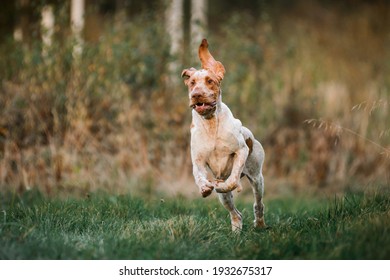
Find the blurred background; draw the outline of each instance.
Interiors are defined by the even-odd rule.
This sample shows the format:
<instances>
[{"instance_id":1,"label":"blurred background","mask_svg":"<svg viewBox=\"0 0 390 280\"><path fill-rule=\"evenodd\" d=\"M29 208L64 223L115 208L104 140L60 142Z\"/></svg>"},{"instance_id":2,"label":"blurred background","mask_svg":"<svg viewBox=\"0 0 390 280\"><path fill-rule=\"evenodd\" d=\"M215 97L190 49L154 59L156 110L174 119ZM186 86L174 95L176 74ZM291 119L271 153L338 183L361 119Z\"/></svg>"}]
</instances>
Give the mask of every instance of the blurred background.
<instances>
[{"instance_id":1,"label":"blurred background","mask_svg":"<svg viewBox=\"0 0 390 280\"><path fill-rule=\"evenodd\" d=\"M3 1L0 16L0 189L22 191L37 189L50 195L62 192L84 194L92 191L127 192L147 196L159 194L170 195L199 196L193 180L189 146L191 117L186 88L180 78L182 69L201 66L195 54L202 38L207 37L214 57L225 65L226 73L223 83L223 100L262 143L266 151L265 174L267 195L317 194L390 188L390 2L386 0L313 1L259 0L168 0L164 1L92 0L17 0ZM250 193L250 188L246 187L244 193Z\"/></svg>"}]
</instances>

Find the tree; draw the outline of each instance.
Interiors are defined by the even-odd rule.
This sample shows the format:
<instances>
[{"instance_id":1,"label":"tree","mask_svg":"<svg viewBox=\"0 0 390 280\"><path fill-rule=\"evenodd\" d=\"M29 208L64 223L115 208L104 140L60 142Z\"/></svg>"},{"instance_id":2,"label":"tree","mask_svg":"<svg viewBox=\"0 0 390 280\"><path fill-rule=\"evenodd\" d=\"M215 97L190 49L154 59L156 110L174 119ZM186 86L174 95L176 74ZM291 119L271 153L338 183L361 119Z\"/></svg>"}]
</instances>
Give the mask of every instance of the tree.
<instances>
[{"instance_id":1,"label":"tree","mask_svg":"<svg viewBox=\"0 0 390 280\"><path fill-rule=\"evenodd\" d=\"M168 0L168 4L166 12L166 29L168 34L170 38L170 54L173 60L168 64L169 71L169 75L170 83L176 84L179 80L180 70L180 58L182 54L183 44L183 0Z\"/></svg>"},{"instance_id":2,"label":"tree","mask_svg":"<svg viewBox=\"0 0 390 280\"><path fill-rule=\"evenodd\" d=\"M31 33L29 29L31 19L29 5L29 0L17 0L16 2L15 0L16 10L18 15L16 20L16 24L14 28L14 34L13 32L14 40L17 41L22 42L27 40L28 38L30 33Z\"/></svg>"},{"instance_id":3,"label":"tree","mask_svg":"<svg viewBox=\"0 0 390 280\"><path fill-rule=\"evenodd\" d=\"M201 43L202 39L206 37L207 21L207 7L208 3L207 0L191 0L191 19L190 23L191 37L191 44L190 48L192 51L192 59L197 61L198 54L197 51L198 50L197 46Z\"/></svg>"},{"instance_id":4,"label":"tree","mask_svg":"<svg viewBox=\"0 0 390 280\"><path fill-rule=\"evenodd\" d=\"M84 27L84 21L85 1L83 0L72 0L71 3L71 26L73 35L75 39L75 45L73 49L73 55L74 57L78 57L81 55L82 51L83 40L82 37L82 31Z\"/></svg>"},{"instance_id":5,"label":"tree","mask_svg":"<svg viewBox=\"0 0 390 280\"><path fill-rule=\"evenodd\" d=\"M42 8L41 13L41 30L43 45L43 56L46 57L47 55L47 49L51 47L52 43L52 39L54 31L54 26L55 20L53 11L53 7L51 5L47 5Z\"/></svg>"}]
</instances>

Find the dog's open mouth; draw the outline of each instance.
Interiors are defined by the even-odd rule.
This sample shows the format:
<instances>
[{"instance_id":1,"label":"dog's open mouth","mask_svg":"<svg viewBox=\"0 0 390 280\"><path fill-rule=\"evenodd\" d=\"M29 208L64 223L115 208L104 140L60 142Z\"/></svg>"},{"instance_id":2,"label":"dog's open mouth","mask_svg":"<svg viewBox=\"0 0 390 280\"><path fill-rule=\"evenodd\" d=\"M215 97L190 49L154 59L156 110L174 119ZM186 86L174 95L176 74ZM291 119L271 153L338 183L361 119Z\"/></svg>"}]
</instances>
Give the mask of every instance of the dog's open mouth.
<instances>
[{"instance_id":1,"label":"dog's open mouth","mask_svg":"<svg viewBox=\"0 0 390 280\"><path fill-rule=\"evenodd\" d=\"M191 106L196 112L202 115L207 114L211 111L214 110L215 106L216 106L216 102L206 103L197 102Z\"/></svg>"}]
</instances>

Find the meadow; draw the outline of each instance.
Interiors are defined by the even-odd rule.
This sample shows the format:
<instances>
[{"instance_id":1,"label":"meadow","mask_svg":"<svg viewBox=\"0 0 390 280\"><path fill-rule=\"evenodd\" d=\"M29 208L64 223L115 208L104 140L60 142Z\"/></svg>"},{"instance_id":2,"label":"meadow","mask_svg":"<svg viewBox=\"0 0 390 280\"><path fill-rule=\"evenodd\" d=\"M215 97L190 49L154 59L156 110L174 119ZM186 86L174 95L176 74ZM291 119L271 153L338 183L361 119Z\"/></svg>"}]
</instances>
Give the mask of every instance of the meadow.
<instances>
[{"instance_id":1,"label":"meadow","mask_svg":"<svg viewBox=\"0 0 390 280\"><path fill-rule=\"evenodd\" d=\"M10 19L10 30L0 29L0 259L389 259L390 169L390 76L389 3L385 1L221 1L209 1L207 38L214 57L223 63L227 71L222 84L223 101L264 146L266 157L264 168L267 230L252 229L252 204L250 188L245 188L236 201L244 217L244 228L240 235L231 234L228 216L215 197L200 200L192 175L189 131L191 117L186 89L180 78L181 69L201 65L191 54L199 45L190 45L190 22L183 23L183 41L178 55L172 55L165 25L166 9L162 1L107 1L88 2L81 54L74 55L73 50L77 44L70 27L70 1L17 1L29 5L27 11L10 2L11 12L0 10L0 19ZM52 4L55 20L51 45L43 43L40 19L42 7ZM24 38L16 40L12 22L20 17L30 21ZM130 4L122 18L113 2ZM190 17L190 1L185 0L186 20ZM180 69L173 74L169 66L173 61Z\"/></svg>"},{"instance_id":2,"label":"meadow","mask_svg":"<svg viewBox=\"0 0 390 280\"><path fill-rule=\"evenodd\" d=\"M238 200L238 206L244 217L244 228L240 234L232 234L227 213L213 195L210 199L160 198L141 199L130 195L94 194L84 198L49 198L36 191L32 191L19 195L9 193L1 199L0 242L0 259L135 259L139 260L178 259L190 260L205 259L315 259L390 259L390 200L388 194L349 194L342 197L319 198L299 197L266 199L266 218L269 228L262 230L257 230L252 227L252 208L250 203L243 200Z\"/></svg>"}]
</instances>

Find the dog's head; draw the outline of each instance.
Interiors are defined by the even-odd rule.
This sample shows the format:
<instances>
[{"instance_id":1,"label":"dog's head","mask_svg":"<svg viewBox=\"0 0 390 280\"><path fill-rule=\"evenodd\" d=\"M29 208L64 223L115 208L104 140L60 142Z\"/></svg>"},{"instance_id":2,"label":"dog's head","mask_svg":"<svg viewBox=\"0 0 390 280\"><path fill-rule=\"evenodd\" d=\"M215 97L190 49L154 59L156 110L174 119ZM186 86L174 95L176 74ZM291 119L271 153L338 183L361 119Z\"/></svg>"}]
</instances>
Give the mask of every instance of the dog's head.
<instances>
[{"instance_id":1,"label":"dog's head","mask_svg":"<svg viewBox=\"0 0 390 280\"><path fill-rule=\"evenodd\" d=\"M221 93L220 89L220 85L225 73L225 69L221 62L215 60L208 50L208 43L206 39L203 39L198 52L202 69L198 70L194 68L184 69L181 76L184 78L184 83L188 86L189 92L189 106L202 116L207 117L211 117L216 110L218 101Z\"/></svg>"}]
</instances>

